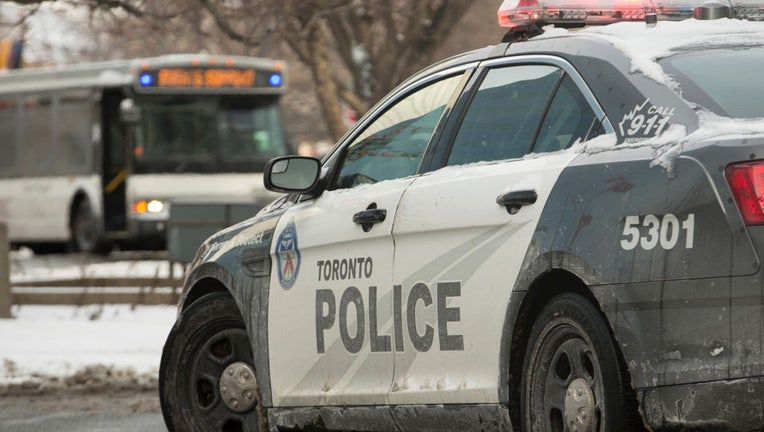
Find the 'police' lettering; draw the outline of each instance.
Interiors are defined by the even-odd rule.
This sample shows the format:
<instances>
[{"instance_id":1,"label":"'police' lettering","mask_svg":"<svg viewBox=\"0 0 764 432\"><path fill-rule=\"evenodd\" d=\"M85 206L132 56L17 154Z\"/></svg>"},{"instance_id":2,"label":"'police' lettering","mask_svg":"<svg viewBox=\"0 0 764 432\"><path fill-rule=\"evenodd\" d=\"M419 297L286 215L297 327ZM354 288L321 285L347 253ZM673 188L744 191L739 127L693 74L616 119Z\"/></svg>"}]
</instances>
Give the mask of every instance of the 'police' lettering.
<instances>
[{"instance_id":1,"label":"'police' lettering","mask_svg":"<svg viewBox=\"0 0 764 432\"><path fill-rule=\"evenodd\" d=\"M378 335L378 325L377 318L378 314L377 305L377 287L372 285L369 289L369 322L370 336L371 352L387 352L391 351L391 339L390 335Z\"/></svg>"},{"instance_id":2,"label":"'police' lettering","mask_svg":"<svg viewBox=\"0 0 764 432\"><path fill-rule=\"evenodd\" d=\"M367 309L361 292L356 286L347 287L342 293L338 308L334 292L329 289L317 289L316 294L316 338L317 354L325 353L325 332L336 327L345 350L353 354L360 352L366 342L367 334L371 352L389 352L393 350L400 352L405 350L404 338L407 337L414 349L420 352L426 352L431 350L436 338L435 328L429 323L417 326L417 316L434 307L434 314L437 321L437 334L438 348L442 351L460 351L464 349L463 335L449 333L448 324L461 321L460 307L448 305L448 299L461 297L461 282L439 282L433 291L424 283L419 282L414 285L409 292L404 306L401 285L393 286L393 334L379 334L378 288L372 285L368 289L368 307ZM334 261L323 261L319 266L319 274L327 268L333 273ZM341 272L342 260L338 260L337 271ZM335 320L338 311L340 320ZM404 310L406 323L403 323Z\"/></svg>"},{"instance_id":3,"label":"'police' lettering","mask_svg":"<svg viewBox=\"0 0 764 432\"><path fill-rule=\"evenodd\" d=\"M328 289L320 289L316 291L316 309L315 313L316 319L316 329L317 351L319 353L325 353L324 334L324 330L331 328L335 324L336 304L334 295L332 291Z\"/></svg>"},{"instance_id":4,"label":"'police' lettering","mask_svg":"<svg viewBox=\"0 0 764 432\"><path fill-rule=\"evenodd\" d=\"M362 296L360 290L351 286L343 294L340 303L340 332L343 343L346 349L351 353L358 353L363 346L364 341L365 315ZM351 303L355 306L356 317L355 321L356 325L354 336L351 336L348 327L351 323L348 320L348 308Z\"/></svg>"},{"instance_id":5,"label":"'police' lettering","mask_svg":"<svg viewBox=\"0 0 764 432\"><path fill-rule=\"evenodd\" d=\"M444 351L460 351L464 349L463 339L463 335L449 335L447 327L448 322L460 322L460 309L457 307L446 307L446 301L448 297L459 297L461 294L461 286L459 282L444 282L437 285L437 291L438 305L437 309L438 315L438 327L439 333L440 349Z\"/></svg>"},{"instance_id":6,"label":"'police' lettering","mask_svg":"<svg viewBox=\"0 0 764 432\"><path fill-rule=\"evenodd\" d=\"M432 345L434 332L432 327L428 324L425 325L425 329L423 334L419 334L416 325L416 311L417 303L421 300L425 308L432 304L432 296L427 286L423 283L417 283L412 288L408 296L407 309L407 321L409 337L415 349L420 352L428 352Z\"/></svg>"}]
</instances>

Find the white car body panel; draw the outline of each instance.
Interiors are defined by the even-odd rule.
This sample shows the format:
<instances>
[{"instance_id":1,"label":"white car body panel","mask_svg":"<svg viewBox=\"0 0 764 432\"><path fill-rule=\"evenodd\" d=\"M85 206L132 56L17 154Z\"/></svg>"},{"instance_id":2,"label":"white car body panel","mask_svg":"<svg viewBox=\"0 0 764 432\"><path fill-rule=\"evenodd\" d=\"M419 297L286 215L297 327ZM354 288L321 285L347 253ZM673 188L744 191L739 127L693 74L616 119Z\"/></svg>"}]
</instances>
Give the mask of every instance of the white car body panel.
<instances>
[{"instance_id":1,"label":"white car body panel","mask_svg":"<svg viewBox=\"0 0 764 432\"><path fill-rule=\"evenodd\" d=\"M501 345L502 327L510 295L546 200L560 173L576 155L572 150L540 157L442 169L419 178L408 188L401 201L393 230L396 248L394 282L403 286L403 299L407 298L412 286L420 281L428 286L433 296L433 304L425 309L421 300L417 306L417 329L421 333L427 324L436 329L431 349L425 352L417 352L408 340L403 352L396 352L394 384L389 399L389 404L448 403L498 403L499 349ZM503 193L522 190L535 190L539 198L534 204L523 206L517 214L511 215L495 201ZM459 319L440 323L448 311L437 312L436 285L443 282L459 282L462 293L447 298L446 304L452 314L458 311ZM463 349L444 350L439 346L441 326L445 326L448 337L462 336Z\"/></svg>"},{"instance_id":2,"label":"white car body panel","mask_svg":"<svg viewBox=\"0 0 764 432\"><path fill-rule=\"evenodd\" d=\"M393 351L370 352L369 287L376 286L377 310L380 334L391 334L384 324L390 320L392 313L392 283L393 243L391 235L396 208L403 192L414 179L406 178L351 189L324 193L320 198L294 205L282 216L276 228L271 253L275 255L280 236L291 222L295 226L299 250L299 271L293 286L286 288L279 282L282 271L277 261L273 261L268 304L269 312L268 339L279 343L269 343L270 365L274 406L349 405L383 404L392 381ZM317 329L318 313L328 314L328 306L321 303L322 313L318 311L316 290L332 290L337 311L341 308L341 297L352 286L360 291L364 308L363 345L357 355L347 351L338 328L344 324L338 311L335 316L334 325L323 331L325 353L318 352ZM320 274L318 261L351 259L373 259L373 269L370 276L337 278ZM372 201L387 212L386 221L376 224L368 233L352 221L353 215L366 209ZM347 307L348 336L357 337L355 304Z\"/></svg>"}]
</instances>

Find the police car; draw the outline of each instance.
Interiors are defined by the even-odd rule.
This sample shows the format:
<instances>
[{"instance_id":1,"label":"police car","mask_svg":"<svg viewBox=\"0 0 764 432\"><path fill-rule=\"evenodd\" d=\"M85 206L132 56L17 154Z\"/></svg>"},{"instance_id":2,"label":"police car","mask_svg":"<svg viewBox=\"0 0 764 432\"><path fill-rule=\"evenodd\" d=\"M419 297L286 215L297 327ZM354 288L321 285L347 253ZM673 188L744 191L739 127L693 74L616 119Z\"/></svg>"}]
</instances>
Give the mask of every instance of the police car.
<instances>
[{"instance_id":1,"label":"police car","mask_svg":"<svg viewBox=\"0 0 764 432\"><path fill-rule=\"evenodd\" d=\"M405 81L359 121L323 160L293 156L271 160L264 179L269 189L286 193L255 217L212 236L199 250L188 271L177 320L165 345L160 368L160 395L164 417L170 431L512 431L759 430L764 426L764 140L764 24L759 6L715 5L698 8L628 1L580 6L508 0L499 9L499 22L510 28L506 42L444 60ZM588 23L611 23L578 30L565 29Z\"/></svg>"}]
</instances>

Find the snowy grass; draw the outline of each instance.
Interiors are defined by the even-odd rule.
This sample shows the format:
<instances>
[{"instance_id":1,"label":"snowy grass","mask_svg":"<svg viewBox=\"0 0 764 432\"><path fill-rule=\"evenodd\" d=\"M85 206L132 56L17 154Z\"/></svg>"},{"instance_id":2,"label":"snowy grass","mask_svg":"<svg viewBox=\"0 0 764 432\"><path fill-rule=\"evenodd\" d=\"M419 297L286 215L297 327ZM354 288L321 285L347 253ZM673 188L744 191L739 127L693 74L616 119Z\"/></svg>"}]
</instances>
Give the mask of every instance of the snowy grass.
<instances>
[{"instance_id":1,"label":"snowy grass","mask_svg":"<svg viewBox=\"0 0 764 432\"><path fill-rule=\"evenodd\" d=\"M13 307L14 318L0 320L0 386L27 385L36 383L43 387L54 385L75 386L106 386L110 384L146 386L155 382L164 341L175 319L176 310L175 306L140 306L132 307L127 305L51 306L26 305Z\"/></svg>"},{"instance_id":2,"label":"snowy grass","mask_svg":"<svg viewBox=\"0 0 764 432\"><path fill-rule=\"evenodd\" d=\"M34 389L40 391L51 388L73 388L94 389L145 388L155 386L163 344L176 318L177 306L107 305L13 305L11 311L13 318L0 319L0 391L16 388ZM169 265L165 260L113 261L74 255L36 256L28 251L22 250L11 253L11 281L82 277L166 276Z\"/></svg>"}]
</instances>

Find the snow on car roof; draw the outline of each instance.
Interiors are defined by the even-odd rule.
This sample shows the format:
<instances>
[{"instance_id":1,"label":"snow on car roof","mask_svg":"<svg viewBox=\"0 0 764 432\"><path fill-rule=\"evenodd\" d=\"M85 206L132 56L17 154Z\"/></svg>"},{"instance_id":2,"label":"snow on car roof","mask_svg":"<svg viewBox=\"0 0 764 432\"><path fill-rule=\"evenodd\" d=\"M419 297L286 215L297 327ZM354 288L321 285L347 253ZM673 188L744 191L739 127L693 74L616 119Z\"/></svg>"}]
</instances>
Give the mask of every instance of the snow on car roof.
<instances>
[{"instance_id":1,"label":"snow on car roof","mask_svg":"<svg viewBox=\"0 0 764 432\"><path fill-rule=\"evenodd\" d=\"M540 39L574 35L584 35L606 41L622 52L631 62L630 73L640 73L662 85L673 86L673 78L663 70L656 60L678 53L696 50L729 47L764 46L764 23L725 18L714 20L703 20L689 19L681 21L663 21L650 28L643 22L624 22L601 26L593 26L578 30L568 30L547 25L543 34L532 39ZM669 172L673 170L676 158L682 153L685 144L718 138L743 138L764 137L764 119L735 119L719 116L707 111L700 111L699 116L699 130L689 133L683 125L675 124L661 135L638 143L616 145L615 137L606 135L573 146L572 150L581 153L596 153L626 148L644 147L648 146L654 149L654 159L650 166L660 166Z\"/></svg>"},{"instance_id":2,"label":"snow on car roof","mask_svg":"<svg viewBox=\"0 0 764 432\"><path fill-rule=\"evenodd\" d=\"M648 27L644 22L624 22L572 31L549 26L545 28L545 33L533 39L556 37L568 34L585 34L605 40L624 53L631 62L631 72L639 72L661 84L667 85L671 84L671 79L654 60L679 52L690 51L694 49L736 46L764 46L764 23L723 18L716 20L700 20L690 19L682 21L667 21L659 22L653 27Z\"/></svg>"}]
</instances>

